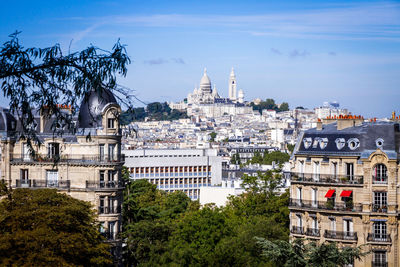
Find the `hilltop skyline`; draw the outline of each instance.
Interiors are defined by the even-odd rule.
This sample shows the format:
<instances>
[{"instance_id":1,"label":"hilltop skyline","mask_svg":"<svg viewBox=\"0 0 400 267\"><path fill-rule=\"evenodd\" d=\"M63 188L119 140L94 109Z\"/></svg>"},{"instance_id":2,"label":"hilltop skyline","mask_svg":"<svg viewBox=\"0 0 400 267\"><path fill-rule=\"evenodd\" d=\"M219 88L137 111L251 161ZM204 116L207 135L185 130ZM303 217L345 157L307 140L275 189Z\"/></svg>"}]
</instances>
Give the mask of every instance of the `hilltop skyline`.
<instances>
[{"instance_id":1,"label":"hilltop skyline","mask_svg":"<svg viewBox=\"0 0 400 267\"><path fill-rule=\"evenodd\" d=\"M352 1L334 1L322 4L315 1L276 3L266 3L262 1L217 1L188 2L174 1L147 1L143 3L139 1L70 1L68 5L47 1L35 2L21 1L16 4L4 4L0 40L2 44L8 40L8 35L16 30L22 31L19 37L25 47L43 47L60 43L65 52L83 49L91 43L104 49L111 49L118 37L126 47L133 62L129 67L127 78L118 80L120 84L135 90L135 94L144 102L181 100L199 84L203 69L207 68L211 81L223 96L227 96L230 69L234 66L237 77L238 87L246 92L245 100L273 98L278 102L288 102L292 108L299 106L310 108L322 105L324 101L337 101L354 114L360 114L366 117L390 117L393 110L400 112L396 101L400 94L398 89L400 82L400 4L393 1ZM7 101L2 98L0 104L7 107Z\"/></svg>"}]
</instances>

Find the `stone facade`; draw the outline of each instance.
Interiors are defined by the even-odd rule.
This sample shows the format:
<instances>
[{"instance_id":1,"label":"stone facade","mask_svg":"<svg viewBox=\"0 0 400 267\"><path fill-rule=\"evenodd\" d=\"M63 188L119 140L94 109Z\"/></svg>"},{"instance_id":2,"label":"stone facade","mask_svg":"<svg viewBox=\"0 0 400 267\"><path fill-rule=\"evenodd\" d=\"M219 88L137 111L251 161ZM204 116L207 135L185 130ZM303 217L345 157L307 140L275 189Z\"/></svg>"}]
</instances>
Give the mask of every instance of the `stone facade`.
<instances>
[{"instance_id":1,"label":"stone facade","mask_svg":"<svg viewBox=\"0 0 400 267\"><path fill-rule=\"evenodd\" d=\"M90 202L98 215L98 220L101 224L101 232L112 245L112 250L117 260L120 255L121 245L119 234L121 230L121 210L123 185L121 179L121 171L124 161L121 151L121 132L117 118L120 108L109 90L105 96L94 92L82 103L79 116L76 120L78 127L76 134L67 132L62 135L54 135L50 125L53 121L53 117L43 116L44 112L37 112L35 118L38 123L37 135L42 142L41 146L33 145L35 153L31 153L26 141L20 138L18 129L20 126L18 121L15 129L9 129L1 132L1 178L13 188L54 188L61 192L78 199ZM1 113L12 116L8 111L3 109ZM91 114L82 114L87 111Z\"/></svg>"},{"instance_id":2,"label":"stone facade","mask_svg":"<svg viewBox=\"0 0 400 267\"><path fill-rule=\"evenodd\" d=\"M327 125L320 122L317 128L306 131L300 136L291 159L290 216L291 238L304 238L321 242L336 242L341 246L353 246L366 245L364 249L373 251L361 261L355 261L353 266L400 266L398 237L399 225L398 209L399 201L398 172L400 167L398 162L400 137L399 126L398 122L365 122L358 117L340 119L336 122L326 121Z\"/></svg>"}]
</instances>

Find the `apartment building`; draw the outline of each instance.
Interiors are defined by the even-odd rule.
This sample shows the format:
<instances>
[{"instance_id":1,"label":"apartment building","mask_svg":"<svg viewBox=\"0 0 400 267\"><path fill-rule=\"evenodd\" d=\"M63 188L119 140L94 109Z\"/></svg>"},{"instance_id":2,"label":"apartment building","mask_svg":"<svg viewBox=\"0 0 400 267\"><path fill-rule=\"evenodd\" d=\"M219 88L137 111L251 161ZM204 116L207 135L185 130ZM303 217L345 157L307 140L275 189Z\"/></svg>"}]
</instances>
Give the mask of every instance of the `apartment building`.
<instances>
[{"instance_id":1,"label":"apartment building","mask_svg":"<svg viewBox=\"0 0 400 267\"><path fill-rule=\"evenodd\" d=\"M123 150L125 157L125 165L130 171L132 179L146 179L151 183L156 184L158 189L168 192L172 192L179 190L187 194L191 199L195 200L199 199L201 188L208 187L222 183L222 158L217 155L217 149L137 149L135 150Z\"/></svg>"},{"instance_id":2,"label":"apartment building","mask_svg":"<svg viewBox=\"0 0 400 267\"><path fill-rule=\"evenodd\" d=\"M399 215L398 211L399 201L399 150L400 138L399 123L395 121L389 122L364 122L363 117L342 116L338 119L329 118L318 122L317 127L306 131L302 133L297 143L291 159L290 216L291 238L304 238L321 242L336 242L341 246L358 246L366 243L365 249L372 252L361 261L355 261L353 266L399 266Z\"/></svg>"},{"instance_id":3,"label":"apartment building","mask_svg":"<svg viewBox=\"0 0 400 267\"><path fill-rule=\"evenodd\" d=\"M123 185L121 181L121 169L123 165L123 158L121 154L121 132L117 118L120 108L111 92L104 89L101 93L93 91L82 102L78 117L73 119L77 126L77 132L65 130L64 135L53 135L54 117L48 115L45 108L35 113L37 135L41 142L41 146L34 145L35 154L33 156L25 139L20 138L20 122L6 109L0 109L1 161L1 177L11 188L54 188L61 192L78 199L90 202L96 210L101 227L100 231L112 245L112 252L118 260L122 244L118 234L121 229L121 209ZM69 107L64 107L63 112L70 113Z\"/></svg>"}]
</instances>

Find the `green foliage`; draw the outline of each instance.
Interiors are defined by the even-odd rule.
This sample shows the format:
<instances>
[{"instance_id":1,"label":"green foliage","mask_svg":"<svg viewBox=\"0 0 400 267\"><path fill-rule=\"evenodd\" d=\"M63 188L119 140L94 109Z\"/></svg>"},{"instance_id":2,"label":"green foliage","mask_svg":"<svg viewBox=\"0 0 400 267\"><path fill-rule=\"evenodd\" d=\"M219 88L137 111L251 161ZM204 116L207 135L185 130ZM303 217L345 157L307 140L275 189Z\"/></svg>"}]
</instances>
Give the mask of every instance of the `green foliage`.
<instances>
[{"instance_id":1,"label":"green foliage","mask_svg":"<svg viewBox=\"0 0 400 267\"><path fill-rule=\"evenodd\" d=\"M289 111L289 104L286 102L282 102L280 106L279 107L279 111Z\"/></svg>"},{"instance_id":2,"label":"green foliage","mask_svg":"<svg viewBox=\"0 0 400 267\"><path fill-rule=\"evenodd\" d=\"M269 153L268 151L265 151L263 157L259 152L255 152L253 158L249 161L246 163L258 164L271 165L273 161L276 164L282 164L289 161L290 157L290 155L289 154L278 151L274 151ZM232 163L232 158L231 161Z\"/></svg>"},{"instance_id":3,"label":"green foliage","mask_svg":"<svg viewBox=\"0 0 400 267\"><path fill-rule=\"evenodd\" d=\"M119 100L131 106L127 91L117 86L116 79L117 75L125 76L127 72L127 66L130 62L124 46L117 42L109 52L91 45L82 51L64 53L59 44L45 48L24 48L20 43L18 38L19 32L10 35L10 40L4 43L0 50L0 75L1 89L4 95L8 99L11 113L18 114L18 119L22 126L20 134L28 140L28 146L31 139L40 144L41 140L37 137L35 129L36 122L34 116L34 109L46 107L49 113L56 118L51 128L60 135L64 129L71 129L75 127L72 118L79 109L82 98L87 97L92 90L100 92L105 88L125 95ZM61 110L64 106L71 107L71 113Z\"/></svg>"},{"instance_id":4,"label":"green foliage","mask_svg":"<svg viewBox=\"0 0 400 267\"><path fill-rule=\"evenodd\" d=\"M257 181L249 178L244 180L248 187L247 192L239 196L231 196L228 204L221 208L210 205L200 208L199 203L190 201L182 192L164 194L153 185L144 180L138 180L129 184L125 190L124 221L128 222L124 230L124 235L127 241L126 253L127 263L139 266L157 266L161 265L180 266L268 266L268 263L262 255L262 251L255 237L261 237L271 240L288 240L289 218L288 206L289 198L288 192L278 196L276 189L280 183L281 177L278 172L268 172Z\"/></svg>"},{"instance_id":5,"label":"green foliage","mask_svg":"<svg viewBox=\"0 0 400 267\"><path fill-rule=\"evenodd\" d=\"M295 147L295 145L291 144L287 144L287 148L290 153L293 153L293 151Z\"/></svg>"},{"instance_id":6,"label":"green foliage","mask_svg":"<svg viewBox=\"0 0 400 267\"><path fill-rule=\"evenodd\" d=\"M276 104L274 99L266 99L265 101L261 101L257 106L256 104L252 102L251 105L253 109L253 110L257 110L261 113L263 112L261 111L265 109L270 110L274 110L278 112L287 111L289 110L289 104L286 102L282 102L282 103L278 108L278 105Z\"/></svg>"},{"instance_id":7,"label":"green foliage","mask_svg":"<svg viewBox=\"0 0 400 267\"><path fill-rule=\"evenodd\" d=\"M183 118L188 118L187 113L176 109L171 110L167 102L162 103L158 102L154 102L147 105L146 109L142 107L138 108L134 108L124 112L121 115L121 123L126 125L134 121L143 121L147 116L150 121L172 120L177 120Z\"/></svg>"},{"instance_id":8,"label":"green foliage","mask_svg":"<svg viewBox=\"0 0 400 267\"><path fill-rule=\"evenodd\" d=\"M236 153L232 155L230 162L232 164L240 165L241 163L241 161L240 156L238 152L236 152Z\"/></svg>"},{"instance_id":9,"label":"green foliage","mask_svg":"<svg viewBox=\"0 0 400 267\"><path fill-rule=\"evenodd\" d=\"M286 241L278 240L273 242L264 238L256 238L258 243L262 248L262 255L269 260L278 266L297 267L314 267L312 266L329 267L344 266L353 263L353 260L360 260L370 252L363 252L363 246L355 247L351 247L347 246L342 248L338 248L336 243L324 243L319 245L315 242L311 242L305 245L303 239L296 239L291 243Z\"/></svg>"},{"instance_id":10,"label":"green foliage","mask_svg":"<svg viewBox=\"0 0 400 267\"><path fill-rule=\"evenodd\" d=\"M217 135L217 133L213 132L212 132L208 135L210 135L210 142L214 142Z\"/></svg>"},{"instance_id":11,"label":"green foliage","mask_svg":"<svg viewBox=\"0 0 400 267\"><path fill-rule=\"evenodd\" d=\"M182 192L177 192L168 194L156 189L155 185L151 184L145 180L138 180L127 184L124 197L123 214L125 223L124 236L127 241L126 261L130 264L138 264L151 266L154 265L154 261L159 260L159 255L166 252L169 237L174 229L174 221L184 212L188 209L191 203L189 198Z\"/></svg>"},{"instance_id":12,"label":"green foliage","mask_svg":"<svg viewBox=\"0 0 400 267\"><path fill-rule=\"evenodd\" d=\"M17 189L8 192L9 197L0 200L0 266L104 266L112 263L108 250L109 246L104 242L98 230L95 213L90 204L60 193L52 189Z\"/></svg>"}]
</instances>

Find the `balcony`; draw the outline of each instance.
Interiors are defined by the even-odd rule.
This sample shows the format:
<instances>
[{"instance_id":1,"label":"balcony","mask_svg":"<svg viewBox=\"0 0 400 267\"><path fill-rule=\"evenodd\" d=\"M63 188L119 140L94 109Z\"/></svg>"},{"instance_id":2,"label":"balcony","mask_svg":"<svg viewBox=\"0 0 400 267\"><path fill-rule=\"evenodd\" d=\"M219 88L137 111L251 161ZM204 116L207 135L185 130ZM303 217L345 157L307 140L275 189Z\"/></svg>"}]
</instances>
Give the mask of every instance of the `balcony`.
<instances>
[{"instance_id":1,"label":"balcony","mask_svg":"<svg viewBox=\"0 0 400 267\"><path fill-rule=\"evenodd\" d=\"M86 187L87 189L102 190L116 189L123 188L123 184L118 182L119 181L100 181L98 182L86 181Z\"/></svg>"},{"instance_id":2,"label":"balcony","mask_svg":"<svg viewBox=\"0 0 400 267\"><path fill-rule=\"evenodd\" d=\"M301 183L308 184L306 183L313 184L343 184L362 185L363 183L363 176L353 175L340 175L324 174L302 173L291 172L291 180L292 182Z\"/></svg>"},{"instance_id":3,"label":"balcony","mask_svg":"<svg viewBox=\"0 0 400 267\"><path fill-rule=\"evenodd\" d=\"M381 243L390 243L392 242L391 237L389 234L371 233L368 233L367 240L368 242Z\"/></svg>"},{"instance_id":4,"label":"balcony","mask_svg":"<svg viewBox=\"0 0 400 267\"><path fill-rule=\"evenodd\" d=\"M372 267L388 267L388 263L383 261L372 261Z\"/></svg>"},{"instance_id":5,"label":"balcony","mask_svg":"<svg viewBox=\"0 0 400 267\"><path fill-rule=\"evenodd\" d=\"M293 199L289 199L289 207L294 207L319 210L345 211L354 212L362 212L362 204L355 204L351 202L345 203L347 202L341 203L339 203L331 201L313 201L307 200Z\"/></svg>"},{"instance_id":6,"label":"balcony","mask_svg":"<svg viewBox=\"0 0 400 267\"><path fill-rule=\"evenodd\" d=\"M302 227L296 226L292 226L291 233L294 234L304 235L304 228Z\"/></svg>"},{"instance_id":7,"label":"balcony","mask_svg":"<svg viewBox=\"0 0 400 267\"><path fill-rule=\"evenodd\" d=\"M116 234L113 232L101 232L100 234L107 240L111 241L116 239Z\"/></svg>"},{"instance_id":8,"label":"balcony","mask_svg":"<svg viewBox=\"0 0 400 267\"><path fill-rule=\"evenodd\" d=\"M375 184L387 184L388 182L388 177L386 176L377 176L373 175L372 178L372 183Z\"/></svg>"},{"instance_id":9,"label":"balcony","mask_svg":"<svg viewBox=\"0 0 400 267\"><path fill-rule=\"evenodd\" d=\"M325 230L324 237L330 239L343 240L356 241L358 240L357 233L355 232L346 231L346 232L339 231Z\"/></svg>"},{"instance_id":10,"label":"balcony","mask_svg":"<svg viewBox=\"0 0 400 267\"><path fill-rule=\"evenodd\" d=\"M320 231L319 229L311 228L307 228L306 233L307 236L318 237L320 237Z\"/></svg>"},{"instance_id":11,"label":"balcony","mask_svg":"<svg viewBox=\"0 0 400 267\"><path fill-rule=\"evenodd\" d=\"M125 155L123 154L116 156L109 157L107 156L98 155L76 154L66 154L47 156L49 155L42 155L38 154L34 156L21 154L15 154L11 156L10 162L15 163L33 162L37 163L41 162L46 163L64 163L87 164L119 164L125 162Z\"/></svg>"},{"instance_id":12,"label":"balcony","mask_svg":"<svg viewBox=\"0 0 400 267\"><path fill-rule=\"evenodd\" d=\"M65 189L69 189L70 187L70 180L48 180L30 179L26 179L24 180L16 180L16 187L19 188L52 188Z\"/></svg>"},{"instance_id":13,"label":"balcony","mask_svg":"<svg viewBox=\"0 0 400 267\"><path fill-rule=\"evenodd\" d=\"M98 213L101 214L116 214L121 213L121 207L109 207L99 206L98 209Z\"/></svg>"}]
</instances>

